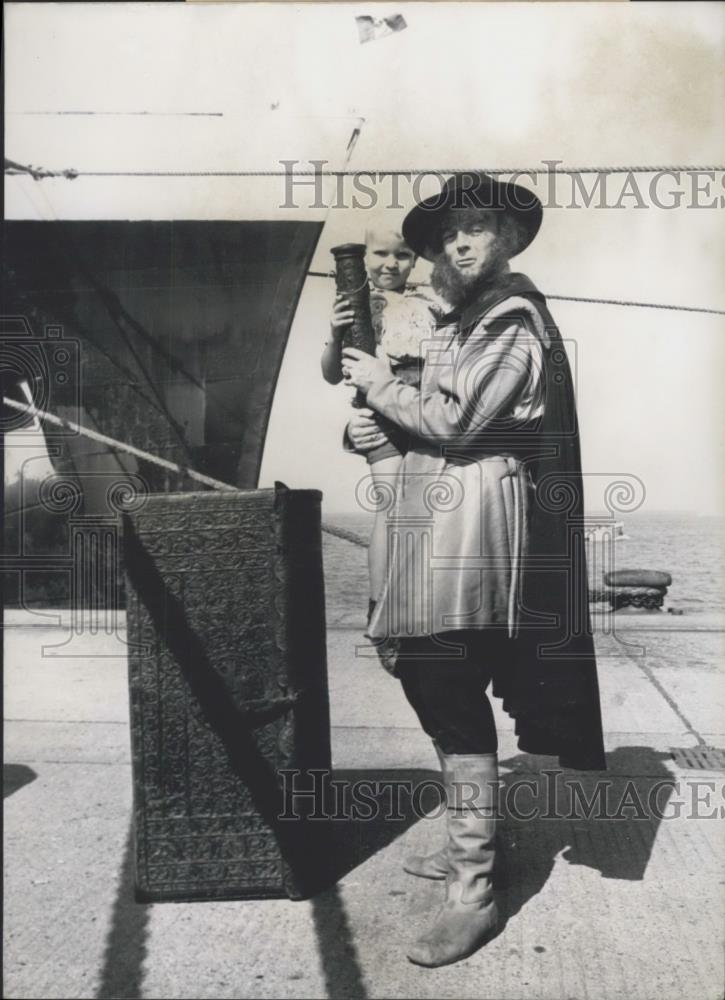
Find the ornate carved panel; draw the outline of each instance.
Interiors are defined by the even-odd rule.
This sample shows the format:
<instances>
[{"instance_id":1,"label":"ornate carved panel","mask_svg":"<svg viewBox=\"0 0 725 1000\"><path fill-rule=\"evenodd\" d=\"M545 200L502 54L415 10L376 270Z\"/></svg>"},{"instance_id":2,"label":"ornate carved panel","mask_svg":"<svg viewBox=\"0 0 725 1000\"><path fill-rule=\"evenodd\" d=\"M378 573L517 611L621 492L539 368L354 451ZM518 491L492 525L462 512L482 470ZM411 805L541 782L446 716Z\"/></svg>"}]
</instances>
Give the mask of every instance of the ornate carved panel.
<instances>
[{"instance_id":1,"label":"ornate carved panel","mask_svg":"<svg viewBox=\"0 0 725 1000\"><path fill-rule=\"evenodd\" d=\"M330 768L330 752L319 492L289 490L278 484L275 490L157 495L124 518L124 542L127 579L131 714L138 898L146 900L234 899L289 895L296 898L312 892L320 875L316 859L324 856L324 829L320 822L279 818L289 807L279 769Z\"/></svg>"}]
</instances>

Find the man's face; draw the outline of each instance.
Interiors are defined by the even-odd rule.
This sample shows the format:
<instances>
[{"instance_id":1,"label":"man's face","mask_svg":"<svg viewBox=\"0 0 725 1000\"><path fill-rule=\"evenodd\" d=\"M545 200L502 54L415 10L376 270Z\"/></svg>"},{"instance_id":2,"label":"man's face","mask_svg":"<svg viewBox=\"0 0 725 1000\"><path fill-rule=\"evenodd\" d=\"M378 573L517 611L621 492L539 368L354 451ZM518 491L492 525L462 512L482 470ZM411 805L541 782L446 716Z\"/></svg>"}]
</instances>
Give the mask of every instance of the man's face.
<instances>
[{"instance_id":1,"label":"man's face","mask_svg":"<svg viewBox=\"0 0 725 1000\"><path fill-rule=\"evenodd\" d=\"M483 210L452 209L443 222L441 232L442 250L450 265L459 276L464 284L473 283L497 267L502 261L502 249L496 212Z\"/></svg>"},{"instance_id":2,"label":"man's face","mask_svg":"<svg viewBox=\"0 0 725 1000\"><path fill-rule=\"evenodd\" d=\"M415 255L401 239L392 234L369 234L365 259L366 267L372 284L377 288L396 291L404 288L415 262Z\"/></svg>"}]
</instances>

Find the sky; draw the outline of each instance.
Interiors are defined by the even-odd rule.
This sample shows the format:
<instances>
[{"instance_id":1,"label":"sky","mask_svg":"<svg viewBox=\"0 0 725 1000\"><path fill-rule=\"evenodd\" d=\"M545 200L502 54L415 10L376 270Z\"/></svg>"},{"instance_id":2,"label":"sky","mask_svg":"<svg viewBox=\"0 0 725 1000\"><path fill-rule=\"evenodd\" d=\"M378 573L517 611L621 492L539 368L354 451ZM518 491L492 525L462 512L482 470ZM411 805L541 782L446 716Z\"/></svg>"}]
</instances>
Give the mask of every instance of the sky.
<instances>
[{"instance_id":1,"label":"sky","mask_svg":"<svg viewBox=\"0 0 725 1000\"><path fill-rule=\"evenodd\" d=\"M20 162L83 169L275 169L280 159L324 159L341 168L353 130L360 130L348 166L358 170L534 167L554 159L568 166L725 164L725 6L717 4L337 4L169 5L151 4L16 4L6 8L6 155ZM650 509L688 509L707 514L722 509L725 455L720 384L725 356L725 317L551 301L575 370L589 507L601 509L604 486L619 475L639 477ZM718 207L691 207L688 177L678 183L686 193L680 208L658 208L647 195L648 175L642 175L645 207L630 195L616 207L548 207L539 237L515 263L546 293L725 308L722 172L699 200ZM15 218L308 218L325 222L312 269L329 270L331 245L361 237L370 214L361 208L310 208L309 191L300 192L300 207L281 209L280 178L86 178L37 181L6 177L6 215ZM322 488L327 512L354 509L354 487L368 469L359 457L343 455L339 441L348 410L348 390L324 384L318 368L334 289L330 279L307 278L275 394L260 485L281 479L290 486ZM407 29L363 45L358 39L354 16L404 12ZM571 204L571 181L560 177L555 187L557 205ZM405 209L413 205L413 191L403 183L400 199ZM102 112L94 115L37 114L58 110ZM623 181L609 178L615 203ZM380 197L391 193L388 180L375 187ZM323 199L328 206L336 194L329 181Z\"/></svg>"}]
</instances>

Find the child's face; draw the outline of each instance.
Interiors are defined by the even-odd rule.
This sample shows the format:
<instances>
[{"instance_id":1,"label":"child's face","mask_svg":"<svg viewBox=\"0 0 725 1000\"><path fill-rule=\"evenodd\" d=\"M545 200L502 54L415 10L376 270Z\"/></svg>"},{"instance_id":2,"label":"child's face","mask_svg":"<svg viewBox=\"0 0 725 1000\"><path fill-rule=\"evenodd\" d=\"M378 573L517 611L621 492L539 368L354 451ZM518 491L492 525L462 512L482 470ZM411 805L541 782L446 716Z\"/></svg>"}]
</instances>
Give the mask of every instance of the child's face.
<instances>
[{"instance_id":1,"label":"child's face","mask_svg":"<svg viewBox=\"0 0 725 1000\"><path fill-rule=\"evenodd\" d=\"M388 290L399 290L404 288L415 262L415 255L400 238L392 234L369 234L366 247L365 263L370 280L376 288Z\"/></svg>"}]
</instances>

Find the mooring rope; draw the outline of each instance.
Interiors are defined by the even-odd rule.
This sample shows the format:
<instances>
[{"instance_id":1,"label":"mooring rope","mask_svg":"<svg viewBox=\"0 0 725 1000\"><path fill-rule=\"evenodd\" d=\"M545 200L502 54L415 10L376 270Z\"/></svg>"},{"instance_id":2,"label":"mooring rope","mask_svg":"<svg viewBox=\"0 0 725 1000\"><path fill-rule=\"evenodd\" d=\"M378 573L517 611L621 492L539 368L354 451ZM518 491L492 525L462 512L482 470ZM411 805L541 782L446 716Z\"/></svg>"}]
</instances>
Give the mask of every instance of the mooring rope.
<instances>
[{"instance_id":1,"label":"mooring rope","mask_svg":"<svg viewBox=\"0 0 725 1000\"><path fill-rule=\"evenodd\" d=\"M240 492L239 488L223 481L207 476L188 466L183 466L142 449L43 410L32 404L28 404L3 396L3 405L11 409L38 418L63 429L85 437L171 471L185 475L193 480L218 491L229 492ZM323 522L322 531L361 547L368 547L368 541L358 533Z\"/></svg>"},{"instance_id":2,"label":"mooring rope","mask_svg":"<svg viewBox=\"0 0 725 1000\"><path fill-rule=\"evenodd\" d=\"M350 530L331 525L329 522L322 522L322 531L358 546L368 548L369 544L368 540L358 533Z\"/></svg>"},{"instance_id":3,"label":"mooring rope","mask_svg":"<svg viewBox=\"0 0 725 1000\"><path fill-rule=\"evenodd\" d=\"M238 488L232 485L200 473L188 466L183 466L116 439L40 409L33 404L26 404L7 397L3 397L3 405L18 412L22 412L67 430L126 453L138 458L155 464L168 470L184 474L193 480L220 491L237 492Z\"/></svg>"}]
</instances>

